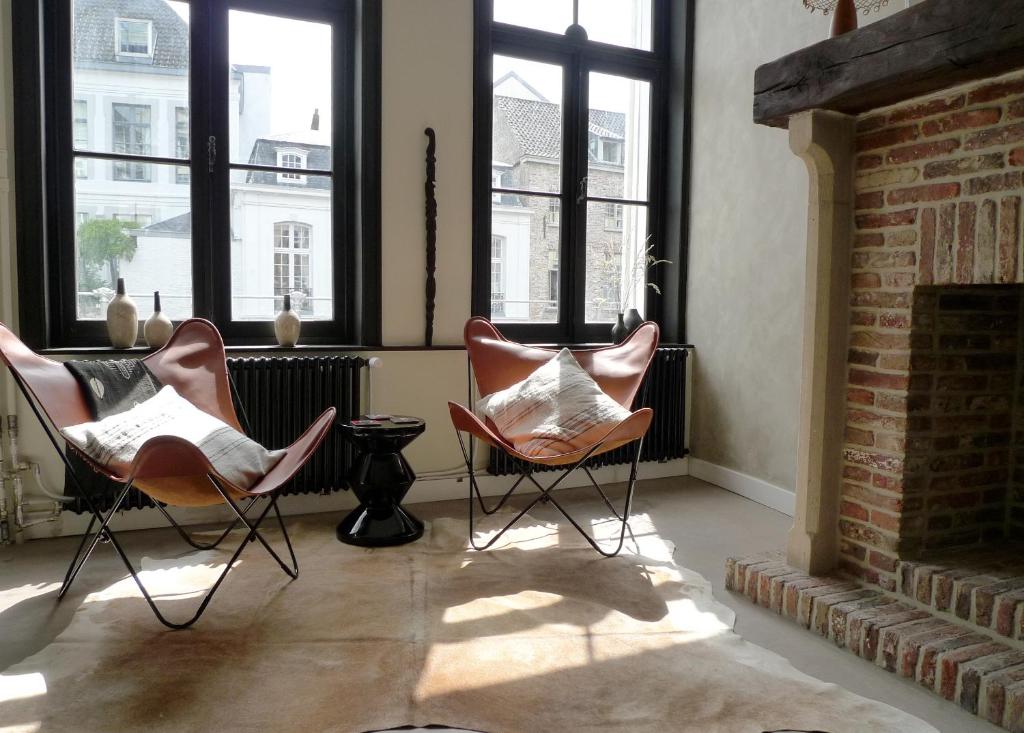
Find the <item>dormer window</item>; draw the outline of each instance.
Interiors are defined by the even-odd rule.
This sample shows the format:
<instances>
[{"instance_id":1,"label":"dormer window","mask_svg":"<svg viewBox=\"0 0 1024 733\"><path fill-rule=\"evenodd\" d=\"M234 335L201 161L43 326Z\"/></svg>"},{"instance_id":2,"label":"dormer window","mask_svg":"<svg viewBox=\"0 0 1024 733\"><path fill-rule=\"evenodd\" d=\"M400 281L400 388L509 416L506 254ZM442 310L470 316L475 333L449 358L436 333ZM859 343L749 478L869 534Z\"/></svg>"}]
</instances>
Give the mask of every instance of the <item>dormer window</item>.
<instances>
[{"instance_id":1,"label":"dormer window","mask_svg":"<svg viewBox=\"0 0 1024 733\"><path fill-rule=\"evenodd\" d=\"M277 162L278 166L283 168L300 169L306 168L306 153L296 150L279 150L277 153ZM278 173L278 183L284 183L301 184L306 182L306 176L298 173L283 173Z\"/></svg>"},{"instance_id":2,"label":"dormer window","mask_svg":"<svg viewBox=\"0 0 1024 733\"><path fill-rule=\"evenodd\" d=\"M623 143L619 140L603 137L591 134L589 140L589 150L591 158L596 161L616 165L622 165L623 161Z\"/></svg>"},{"instance_id":3,"label":"dormer window","mask_svg":"<svg viewBox=\"0 0 1024 733\"><path fill-rule=\"evenodd\" d=\"M118 56L131 57L153 57L153 28L151 20L118 18L115 21L115 45Z\"/></svg>"}]
</instances>

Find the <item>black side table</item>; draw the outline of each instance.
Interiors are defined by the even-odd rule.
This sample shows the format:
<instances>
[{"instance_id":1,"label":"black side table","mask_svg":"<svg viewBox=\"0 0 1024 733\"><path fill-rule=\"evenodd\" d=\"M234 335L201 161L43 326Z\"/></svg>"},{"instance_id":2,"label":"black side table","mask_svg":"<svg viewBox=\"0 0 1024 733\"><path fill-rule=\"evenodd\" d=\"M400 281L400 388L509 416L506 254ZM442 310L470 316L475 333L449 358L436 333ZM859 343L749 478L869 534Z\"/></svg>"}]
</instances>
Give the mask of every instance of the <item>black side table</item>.
<instances>
[{"instance_id":1,"label":"black side table","mask_svg":"<svg viewBox=\"0 0 1024 733\"><path fill-rule=\"evenodd\" d=\"M425 430L425 421L416 417L414 422L395 423L391 419L374 421L368 425L354 425L350 421L336 425L358 452L348 478L351 487L361 504L337 526L337 537L342 542L353 545L371 547L400 545L414 541L423 535L423 523L399 505L417 477L400 451Z\"/></svg>"}]
</instances>

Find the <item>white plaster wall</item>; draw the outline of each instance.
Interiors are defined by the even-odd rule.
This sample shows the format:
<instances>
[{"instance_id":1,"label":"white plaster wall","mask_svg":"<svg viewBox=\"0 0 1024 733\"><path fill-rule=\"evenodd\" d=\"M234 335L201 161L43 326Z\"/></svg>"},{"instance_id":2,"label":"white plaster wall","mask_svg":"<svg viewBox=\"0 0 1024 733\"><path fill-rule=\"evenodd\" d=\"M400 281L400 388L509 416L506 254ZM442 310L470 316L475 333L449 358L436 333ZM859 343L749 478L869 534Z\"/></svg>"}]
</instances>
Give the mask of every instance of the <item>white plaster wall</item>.
<instances>
[{"instance_id":1,"label":"white plaster wall","mask_svg":"<svg viewBox=\"0 0 1024 733\"><path fill-rule=\"evenodd\" d=\"M687 315L687 337L695 346L691 448L693 457L735 470L790 490L795 486L795 452L800 382L800 332L806 216L807 182L804 166L789 150L787 131L755 125L752 121L753 81L756 67L828 37L830 19L807 11L798 0L697 0L694 77L691 210ZM862 25L905 8L905 0L892 0L882 12L858 17Z\"/></svg>"},{"instance_id":2,"label":"white plaster wall","mask_svg":"<svg viewBox=\"0 0 1024 733\"><path fill-rule=\"evenodd\" d=\"M433 127L437 134L437 198L438 204L437 289L434 344L461 344L462 328L470 313L471 243L473 12L473 0L383 0L382 135L382 212L383 341L385 345L421 344L423 340L423 299L425 275L425 244L423 198L425 144L424 127Z\"/></svg>"}]
</instances>

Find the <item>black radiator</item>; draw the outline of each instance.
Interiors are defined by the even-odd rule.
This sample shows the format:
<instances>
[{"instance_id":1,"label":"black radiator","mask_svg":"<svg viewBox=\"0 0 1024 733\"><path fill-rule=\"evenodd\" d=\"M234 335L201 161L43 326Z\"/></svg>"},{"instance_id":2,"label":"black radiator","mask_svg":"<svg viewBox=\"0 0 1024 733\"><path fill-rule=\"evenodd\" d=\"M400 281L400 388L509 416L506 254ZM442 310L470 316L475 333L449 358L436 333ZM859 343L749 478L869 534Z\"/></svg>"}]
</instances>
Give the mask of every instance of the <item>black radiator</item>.
<instances>
[{"instance_id":1,"label":"black radiator","mask_svg":"<svg viewBox=\"0 0 1024 733\"><path fill-rule=\"evenodd\" d=\"M228 367L236 388L236 410L243 425L247 415L253 440L270 449L285 448L296 438L329 406L337 407L339 421L346 421L360 415L361 369L366 363L365 358L350 356L323 356L319 357L255 358L228 358ZM331 430L312 458L281 492L286 495L293 494L328 493L347 488L346 478L352 457L351 448L337 430Z\"/></svg>"},{"instance_id":2,"label":"black radiator","mask_svg":"<svg viewBox=\"0 0 1024 733\"><path fill-rule=\"evenodd\" d=\"M235 389L235 408L243 428L251 427L250 437L270 449L284 448L293 441L329 406L337 407L339 422L356 417L360 413L361 369L366 363L365 359L351 356L230 358L226 361ZM337 430L331 430L312 458L281 492L285 494L329 493L348 487L345 480L351 460L351 450ZM76 473L100 510L105 511L111 507L121 484L110 481L81 464L76 467ZM152 507L153 503L146 495L133 489L122 505L126 509ZM88 508L79 497L67 508L76 513L88 512ZM66 479L66 495L78 497L71 480Z\"/></svg>"},{"instance_id":3,"label":"black radiator","mask_svg":"<svg viewBox=\"0 0 1024 733\"><path fill-rule=\"evenodd\" d=\"M633 406L634 410L643 407L651 407L654 411L653 421L644 441L640 461L645 462L657 462L684 457L688 453L685 443L686 373L688 349L681 347L662 347L657 349ZM597 467L632 463L635 445L627 445L599 455L589 461L588 466ZM494 475L518 474L520 470L515 461L502 451L490 448L487 471ZM537 465L536 470L553 470L557 467L541 468Z\"/></svg>"}]
</instances>

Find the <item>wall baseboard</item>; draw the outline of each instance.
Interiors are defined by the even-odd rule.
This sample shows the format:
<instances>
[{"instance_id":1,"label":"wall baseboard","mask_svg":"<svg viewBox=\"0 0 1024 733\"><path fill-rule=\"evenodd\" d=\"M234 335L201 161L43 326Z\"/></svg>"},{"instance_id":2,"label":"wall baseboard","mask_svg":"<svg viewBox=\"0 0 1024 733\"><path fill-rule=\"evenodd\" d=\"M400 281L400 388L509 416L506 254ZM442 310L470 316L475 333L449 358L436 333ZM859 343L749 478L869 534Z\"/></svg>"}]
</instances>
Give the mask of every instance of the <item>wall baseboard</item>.
<instances>
[{"instance_id":1,"label":"wall baseboard","mask_svg":"<svg viewBox=\"0 0 1024 733\"><path fill-rule=\"evenodd\" d=\"M689 475L720 487L780 512L793 517L795 510L795 492L744 473L699 459L690 456L689 461Z\"/></svg>"},{"instance_id":2,"label":"wall baseboard","mask_svg":"<svg viewBox=\"0 0 1024 733\"><path fill-rule=\"evenodd\" d=\"M648 479L689 475L715 485L792 517L795 510L795 493L750 475L692 457L660 463L641 463L638 470L639 478ZM411 505L426 502L466 499L469 490L467 478L456 475L448 477L420 477L405 501ZM354 496L348 491L327 495L301 495L282 497L280 504L282 514L288 516L349 510L357 505ZM67 513L55 522L30 528L25 534L25 539L83 534L88 523L88 516ZM114 521L118 530L130 530L166 527L166 522L158 512L148 509L124 512ZM170 513L183 524L222 523L229 519L227 508L218 506L204 509L175 509ZM510 477L484 474L477 479L483 496L499 496L510 487ZM629 465L603 467L594 471L595 477L601 483L625 482L628 478ZM585 474L572 475L563 485L567 488L588 484Z\"/></svg>"},{"instance_id":3,"label":"wall baseboard","mask_svg":"<svg viewBox=\"0 0 1024 733\"><path fill-rule=\"evenodd\" d=\"M414 485L404 504L413 506L418 503L451 500L466 500L470 486L467 478L455 475L450 477L421 477ZM326 495L302 495L284 496L278 502L284 516L346 511L358 505L354 496L349 490ZM83 534L88 526L89 515L65 513L57 521L29 528L25 533L25 540L42 538ZM154 509L138 509L121 513L111 524L115 531L161 528L168 527L165 519ZM206 508L192 509L169 508L171 515L182 525L214 523L223 524L231 519L226 505ZM639 479L649 479L688 475L689 457L658 463L640 463L638 470ZM508 476L490 476L484 472L477 479L483 496L501 496L511 485L513 478ZM602 483L627 482L630 467L626 465L605 466L593 471L596 480ZM586 485L590 482L584 473L578 472L565 480L561 486L568 488Z\"/></svg>"}]
</instances>

